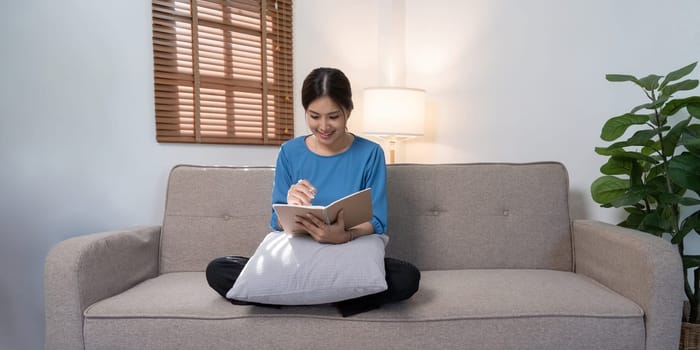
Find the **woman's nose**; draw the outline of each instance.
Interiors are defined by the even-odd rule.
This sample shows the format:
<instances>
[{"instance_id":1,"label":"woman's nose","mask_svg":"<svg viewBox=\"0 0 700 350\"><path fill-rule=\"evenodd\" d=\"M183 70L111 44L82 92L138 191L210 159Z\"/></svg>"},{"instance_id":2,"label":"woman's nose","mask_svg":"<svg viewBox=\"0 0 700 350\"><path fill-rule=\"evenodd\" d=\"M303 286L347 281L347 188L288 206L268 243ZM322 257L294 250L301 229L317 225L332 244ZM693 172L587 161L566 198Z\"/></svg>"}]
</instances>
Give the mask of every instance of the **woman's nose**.
<instances>
[{"instance_id":1,"label":"woman's nose","mask_svg":"<svg viewBox=\"0 0 700 350\"><path fill-rule=\"evenodd\" d=\"M319 125L321 129L325 130L328 125L328 118L324 117L321 117L320 120Z\"/></svg>"}]
</instances>

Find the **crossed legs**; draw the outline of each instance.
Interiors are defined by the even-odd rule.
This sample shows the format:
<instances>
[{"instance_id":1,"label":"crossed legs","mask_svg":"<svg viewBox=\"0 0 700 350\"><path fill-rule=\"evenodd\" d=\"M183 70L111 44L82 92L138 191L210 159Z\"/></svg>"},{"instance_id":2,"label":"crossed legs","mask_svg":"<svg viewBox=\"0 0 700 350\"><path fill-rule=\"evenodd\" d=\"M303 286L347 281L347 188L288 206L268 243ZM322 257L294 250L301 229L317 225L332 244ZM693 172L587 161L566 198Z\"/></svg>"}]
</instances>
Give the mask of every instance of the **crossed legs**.
<instances>
[{"instance_id":1,"label":"crossed legs","mask_svg":"<svg viewBox=\"0 0 700 350\"><path fill-rule=\"evenodd\" d=\"M402 301L408 299L418 290L420 278L420 271L410 263L392 258L384 258L388 289L382 292L339 302L335 304L342 315L346 317L378 308L384 304ZM207 281L212 288L225 298L227 293L233 285L247 262L248 258L236 256L227 256L215 259L208 265L206 272ZM238 301L229 299L231 303L239 305L247 305L251 304L265 306L277 306Z\"/></svg>"}]
</instances>

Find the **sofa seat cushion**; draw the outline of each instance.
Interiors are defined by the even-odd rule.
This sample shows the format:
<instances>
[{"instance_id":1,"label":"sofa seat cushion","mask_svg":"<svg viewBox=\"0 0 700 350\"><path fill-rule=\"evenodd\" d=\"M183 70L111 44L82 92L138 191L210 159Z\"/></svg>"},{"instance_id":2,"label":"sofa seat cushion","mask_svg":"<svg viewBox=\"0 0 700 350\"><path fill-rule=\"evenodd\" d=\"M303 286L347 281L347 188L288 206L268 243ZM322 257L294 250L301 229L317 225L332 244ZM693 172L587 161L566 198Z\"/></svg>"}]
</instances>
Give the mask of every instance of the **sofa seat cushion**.
<instances>
[{"instance_id":1,"label":"sofa seat cushion","mask_svg":"<svg viewBox=\"0 0 700 350\"><path fill-rule=\"evenodd\" d=\"M238 348L327 348L370 349L382 344L391 344L391 348L464 348L533 349L591 348L602 349L639 349L644 347L644 314L638 305L586 277L574 273L548 270L450 270L446 271L423 271L420 289L411 299L401 303L386 305L377 310L343 319L334 307L327 305L274 308L232 305L209 288L202 272L182 272L165 274L144 282L118 295L99 302L86 309L84 331L86 349L125 349L143 347L162 349L194 349L224 347L236 344ZM465 344L466 339L480 339L480 344ZM177 338L168 335L175 330L181 334Z\"/></svg>"}]
</instances>

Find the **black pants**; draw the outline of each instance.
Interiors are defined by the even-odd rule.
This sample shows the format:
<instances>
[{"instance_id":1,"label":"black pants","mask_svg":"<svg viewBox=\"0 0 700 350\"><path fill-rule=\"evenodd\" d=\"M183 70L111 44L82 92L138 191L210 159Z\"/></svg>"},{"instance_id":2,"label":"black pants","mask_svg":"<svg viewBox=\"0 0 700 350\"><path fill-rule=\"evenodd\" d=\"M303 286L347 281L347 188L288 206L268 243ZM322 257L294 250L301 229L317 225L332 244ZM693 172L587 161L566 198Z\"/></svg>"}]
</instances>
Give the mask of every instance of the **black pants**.
<instances>
[{"instance_id":1,"label":"black pants","mask_svg":"<svg viewBox=\"0 0 700 350\"><path fill-rule=\"evenodd\" d=\"M391 258L385 258L385 267L388 289L382 292L335 303L343 317L349 316L379 308L383 304L396 302L408 299L418 290L420 278L420 271L410 263ZM207 266L206 275L208 283L214 290L224 297L233 285L247 262L248 258L236 256L226 256L214 260ZM229 299L233 304L242 305L248 305L275 306L244 302Z\"/></svg>"}]
</instances>

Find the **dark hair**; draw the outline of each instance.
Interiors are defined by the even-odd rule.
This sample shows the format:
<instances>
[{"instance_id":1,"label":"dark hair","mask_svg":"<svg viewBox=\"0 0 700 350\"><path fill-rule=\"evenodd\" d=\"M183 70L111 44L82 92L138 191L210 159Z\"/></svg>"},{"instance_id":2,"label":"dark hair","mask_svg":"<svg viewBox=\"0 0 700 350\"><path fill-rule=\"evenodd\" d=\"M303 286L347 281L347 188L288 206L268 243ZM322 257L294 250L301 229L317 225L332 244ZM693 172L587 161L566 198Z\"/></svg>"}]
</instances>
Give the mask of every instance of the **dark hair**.
<instances>
[{"instance_id":1,"label":"dark hair","mask_svg":"<svg viewBox=\"0 0 700 350\"><path fill-rule=\"evenodd\" d=\"M318 98L325 96L329 97L338 105L349 112L353 110L354 105L352 99L351 85L348 79L342 71L332 68L321 67L313 70L305 79L302 86L302 90L301 94L303 107L306 110L311 103Z\"/></svg>"}]
</instances>

